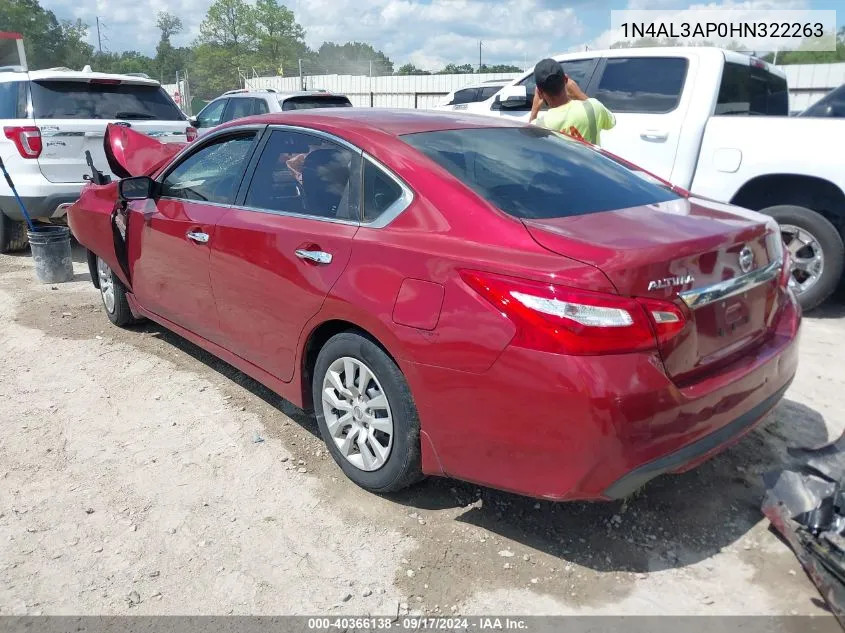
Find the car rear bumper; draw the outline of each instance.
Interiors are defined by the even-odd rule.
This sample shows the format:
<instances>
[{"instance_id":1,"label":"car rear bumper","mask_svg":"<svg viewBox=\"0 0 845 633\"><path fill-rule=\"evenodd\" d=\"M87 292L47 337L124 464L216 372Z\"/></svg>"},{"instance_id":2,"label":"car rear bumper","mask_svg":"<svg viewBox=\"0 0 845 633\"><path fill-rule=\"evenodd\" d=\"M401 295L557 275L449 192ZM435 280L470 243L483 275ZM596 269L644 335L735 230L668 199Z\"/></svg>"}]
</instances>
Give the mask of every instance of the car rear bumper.
<instances>
[{"instance_id":1,"label":"car rear bumper","mask_svg":"<svg viewBox=\"0 0 845 633\"><path fill-rule=\"evenodd\" d=\"M28 214L33 218L52 219L64 217L67 212L68 206L79 198L79 189L72 192L56 193L38 197L21 197ZM5 216L18 221L24 221L23 214L17 201L13 196L0 196L0 208Z\"/></svg>"},{"instance_id":2,"label":"car rear bumper","mask_svg":"<svg viewBox=\"0 0 845 633\"><path fill-rule=\"evenodd\" d=\"M423 430L430 439L443 474L525 495L555 500L620 498L662 473L686 471L727 447L760 422L782 397L797 370L797 340L801 309L790 294L768 339L740 359L690 385L678 387L667 376L656 352L590 357L569 357L508 347L485 374L473 374L414 364L409 372Z\"/></svg>"}]
</instances>

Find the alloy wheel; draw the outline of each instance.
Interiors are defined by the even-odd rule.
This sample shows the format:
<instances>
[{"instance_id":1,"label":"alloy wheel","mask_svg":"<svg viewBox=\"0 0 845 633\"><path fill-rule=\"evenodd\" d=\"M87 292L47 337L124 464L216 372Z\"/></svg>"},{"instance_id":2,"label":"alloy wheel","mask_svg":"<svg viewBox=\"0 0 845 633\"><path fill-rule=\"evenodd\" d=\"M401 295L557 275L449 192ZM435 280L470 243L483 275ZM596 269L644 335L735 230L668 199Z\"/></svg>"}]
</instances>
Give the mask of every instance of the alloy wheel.
<instances>
[{"instance_id":1,"label":"alloy wheel","mask_svg":"<svg viewBox=\"0 0 845 633\"><path fill-rule=\"evenodd\" d=\"M792 225L780 225L781 235L789 253L790 257L791 274L789 282L790 288L798 295L806 292L816 285L821 277L824 270L824 255L821 246L816 237L805 229Z\"/></svg>"}]
</instances>

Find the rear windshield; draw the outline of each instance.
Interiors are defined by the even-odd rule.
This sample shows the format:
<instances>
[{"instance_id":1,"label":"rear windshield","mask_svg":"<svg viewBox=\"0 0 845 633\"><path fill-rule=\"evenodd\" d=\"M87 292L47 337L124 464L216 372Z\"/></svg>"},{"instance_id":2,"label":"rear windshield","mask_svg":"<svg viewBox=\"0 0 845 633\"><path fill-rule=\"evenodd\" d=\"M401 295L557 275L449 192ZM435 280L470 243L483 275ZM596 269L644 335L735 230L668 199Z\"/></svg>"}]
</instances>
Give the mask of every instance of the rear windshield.
<instances>
[{"instance_id":1,"label":"rear windshield","mask_svg":"<svg viewBox=\"0 0 845 633\"><path fill-rule=\"evenodd\" d=\"M788 116L789 110L787 82L784 78L769 72L763 68L758 68L745 64L726 62L724 66L721 84L715 111L715 115L753 115Z\"/></svg>"},{"instance_id":2,"label":"rear windshield","mask_svg":"<svg viewBox=\"0 0 845 633\"><path fill-rule=\"evenodd\" d=\"M300 97L292 97L282 101L282 110L286 111L307 109L337 107L352 107L351 103L347 97L337 96L327 96L323 97L317 96L304 96Z\"/></svg>"},{"instance_id":3,"label":"rear windshield","mask_svg":"<svg viewBox=\"0 0 845 633\"><path fill-rule=\"evenodd\" d=\"M185 121L185 116L169 98L161 87L153 85L121 84L100 84L70 81L33 81L31 87L34 115L35 119L107 119Z\"/></svg>"},{"instance_id":4,"label":"rear windshield","mask_svg":"<svg viewBox=\"0 0 845 633\"><path fill-rule=\"evenodd\" d=\"M404 135L403 140L433 160L496 207L513 216L526 219L568 217L662 202L679 198L671 190L645 180L632 171L583 144L541 128L523 127L519 128L492 128L429 132Z\"/></svg>"}]
</instances>

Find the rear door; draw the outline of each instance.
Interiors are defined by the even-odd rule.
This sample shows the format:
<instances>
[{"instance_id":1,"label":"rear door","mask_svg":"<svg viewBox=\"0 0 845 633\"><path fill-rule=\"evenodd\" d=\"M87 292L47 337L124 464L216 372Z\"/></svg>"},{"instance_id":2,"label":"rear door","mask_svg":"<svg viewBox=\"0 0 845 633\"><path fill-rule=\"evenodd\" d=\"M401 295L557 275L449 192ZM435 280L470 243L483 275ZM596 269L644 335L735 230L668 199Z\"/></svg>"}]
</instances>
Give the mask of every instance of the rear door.
<instances>
[{"instance_id":1,"label":"rear door","mask_svg":"<svg viewBox=\"0 0 845 633\"><path fill-rule=\"evenodd\" d=\"M326 296L345 268L351 253L352 239L359 227L361 152L313 135L285 129L274 129L268 135L259 157L253 163L251 181L239 197L239 203L219 221L212 244L211 277L226 348L282 380L289 381L294 373L297 344L304 326L320 309ZM301 171L293 159L303 156Z\"/></svg>"},{"instance_id":2,"label":"rear door","mask_svg":"<svg viewBox=\"0 0 845 633\"><path fill-rule=\"evenodd\" d=\"M210 138L172 166L162 175L160 194L156 199L132 203L128 233L129 239L128 256L134 294L144 308L188 330L215 342L220 340L219 318L209 275L209 253L215 242L217 224L233 202L254 148L257 130L242 130Z\"/></svg>"},{"instance_id":3,"label":"rear door","mask_svg":"<svg viewBox=\"0 0 845 633\"><path fill-rule=\"evenodd\" d=\"M89 172L84 151L90 151L96 166L106 165L103 144L107 123L117 122L165 142L170 141L185 142L188 124L185 116L156 82L141 79L131 80L69 75L69 78L51 79L34 79L30 84L34 120L41 131L43 149L38 161L41 173L51 182L83 182L83 175Z\"/></svg>"},{"instance_id":4,"label":"rear door","mask_svg":"<svg viewBox=\"0 0 845 633\"><path fill-rule=\"evenodd\" d=\"M596 91L592 95L613 112L617 121L615 128L601 133L601 145L608 150L667 180L671 179L684 119L693 91L683 89L694 80L696 59L677 56L673 57L632 56L628 57L613 57L603 60Z\"/></svg>"}]
</instances>

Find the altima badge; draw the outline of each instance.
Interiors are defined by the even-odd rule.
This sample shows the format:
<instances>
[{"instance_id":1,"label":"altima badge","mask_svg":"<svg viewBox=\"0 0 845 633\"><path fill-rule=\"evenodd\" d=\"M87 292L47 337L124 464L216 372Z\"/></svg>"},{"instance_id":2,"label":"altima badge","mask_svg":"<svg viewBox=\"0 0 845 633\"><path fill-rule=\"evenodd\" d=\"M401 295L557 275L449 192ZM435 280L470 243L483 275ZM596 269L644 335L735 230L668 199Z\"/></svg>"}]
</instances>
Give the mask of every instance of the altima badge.
<instances>
[{"instance_id":1,"label":"altima badge","mask_svg":"<svg viewBox=\"0 0 845 633\"><path fill-rule=\"evenodd\" d=\"M669 277L657 280L653 280L649 282L648 289L649 290L665 289L690 284L694 282L694 276L691 274L681 276Z\"/></svg>"}]
</instances>

